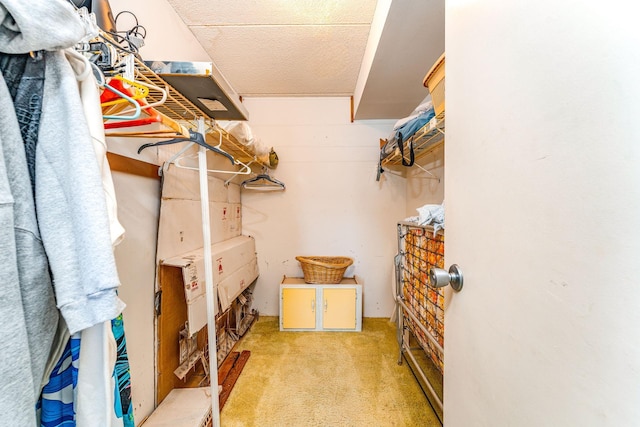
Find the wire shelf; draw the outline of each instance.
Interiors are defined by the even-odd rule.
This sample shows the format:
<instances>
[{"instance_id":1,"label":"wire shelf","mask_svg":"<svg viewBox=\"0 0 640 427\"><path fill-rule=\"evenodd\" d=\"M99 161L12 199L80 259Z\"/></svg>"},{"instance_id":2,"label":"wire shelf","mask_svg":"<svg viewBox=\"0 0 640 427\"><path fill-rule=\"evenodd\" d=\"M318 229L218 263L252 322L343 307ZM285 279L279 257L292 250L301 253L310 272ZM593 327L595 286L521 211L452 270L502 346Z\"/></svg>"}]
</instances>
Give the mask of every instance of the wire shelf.
<instances>
[{"instance_id":1,"label":"wire shelf","mask_svg":"<svg viewBox=\"0 0 640 427\"><path fill-rule=\"evenodd\" d=\"M157 111L171 119L193 128L197 128L197 119L200 117L209 117L204 112L185 97L178 91L144 64L144 62L136 58L136 78L148 84L167 89L167 100L161 105L154 107ZM234 158L246 163L252 161L269 168L268 163L256 157L256 154L248 147L239 142L236 138L223 129L218 126L213 126L208 129L206 136L208 141L211 145L217 145L222 136L222 149L233 156ZM150 104L161 101L161 93L154 91L150 91L147 100Z\"/></svg>"},{"instance_id":2,"label":"wire shelf","mask_svg":"<svg viewBox=\"0 0 640 427\"><path fill-rule=\"evenodd\" d=\"M426 124L413 135L404 142L405 161L409 161L409 151L408 147L409 141L413 142L415 161L417 162L426 156L444 143L445 129L445 112L443 111ZM381 160L381 167L398 166L402 166L402 156L397 146L391 153Z\"/></svg>"}]
</instances>

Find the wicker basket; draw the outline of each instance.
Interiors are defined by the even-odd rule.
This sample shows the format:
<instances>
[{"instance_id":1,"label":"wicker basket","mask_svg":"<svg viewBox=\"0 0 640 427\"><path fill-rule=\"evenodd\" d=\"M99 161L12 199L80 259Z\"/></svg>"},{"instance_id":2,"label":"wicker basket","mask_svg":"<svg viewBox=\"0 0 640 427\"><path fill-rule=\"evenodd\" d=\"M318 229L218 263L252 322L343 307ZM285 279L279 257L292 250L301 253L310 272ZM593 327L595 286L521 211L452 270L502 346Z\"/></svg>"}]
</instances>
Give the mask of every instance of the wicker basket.
<instances>
[{"instance_id":1,"label":"wicker basket","mask_svg":"<svg viewBox=\"0 0 640 427\"><path fill-rule=\"evenodd\" d=\"M324 284L338 284L342 279L345 271L354 261L348 257L304 256L297 256L296 259L300 262L304 276L305 283Z\"/></svg>"}]
</instances>

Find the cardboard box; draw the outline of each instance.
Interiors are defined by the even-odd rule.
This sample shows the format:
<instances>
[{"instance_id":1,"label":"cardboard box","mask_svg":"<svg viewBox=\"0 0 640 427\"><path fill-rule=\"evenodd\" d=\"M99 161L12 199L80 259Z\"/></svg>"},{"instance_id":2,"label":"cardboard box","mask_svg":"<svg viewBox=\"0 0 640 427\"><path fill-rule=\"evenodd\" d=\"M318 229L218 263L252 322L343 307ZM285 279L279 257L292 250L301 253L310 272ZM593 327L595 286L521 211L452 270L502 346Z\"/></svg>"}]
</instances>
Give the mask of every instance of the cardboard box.
<instances>
[{"instance_id":1,"label":"cardboard box","mask_svg":"<svg viewBox=\"0 0 640 427\"><path fill-rule=\"evenodd\" d=\"M214 287L217 287L218 302L223 312L229 308L234 299L256 279L259 273L257 263L254 238L249 236L238 236L226 241L212 245L212 255ZM207 307L203 247L180 256L167 259L162 262L163 265L181 268L188 314L189 330L190 336L207 324ZM217 313L218 307L215 307Z\"/></svg>"},{"instance_id":2,"label":"cardboard box","mask_svg":"<svg viewBox=\"0 0 640 427\"><path fill-rule=\"evenodd\" d=\"M203 248L202 223L201 206L199 201L174 199L176 200L163 200L161 208L161 226L159 230L157 256L160 261ZM212 244L223 242L241 235L242 231L242 216L240 204L231 203L210 202L210 225Z\"/></svg>"},{"instance_id":3,"label":"cardboard box","mask_svg":"<svg viewBox=\"0 0 640 427\"><path fill-rule=\"evenodd\" d=\"M226 279L218 283L218 290L219 302L223 310L229 307L234 300L258 277L258 272L257 259L253 259L248 264L237 270L230 276Z\"/></svg>"},{"instance_id":4,"label":"cardboard box","mask_svg":"<svg viewBox=\"0 0 640 427\"><path fill-rule=\"evenodd\" d=\"M162 196L163 200L178 199L200 201L200 181L198 171L184 169L171 165L164 175L162 191ZM234 188L233 201L230 197L230 187L225 186L222 179L209 175L208 179L209 199L210 202L240 202L236 197L235 192Z\"/></svg>"}]
</instances>

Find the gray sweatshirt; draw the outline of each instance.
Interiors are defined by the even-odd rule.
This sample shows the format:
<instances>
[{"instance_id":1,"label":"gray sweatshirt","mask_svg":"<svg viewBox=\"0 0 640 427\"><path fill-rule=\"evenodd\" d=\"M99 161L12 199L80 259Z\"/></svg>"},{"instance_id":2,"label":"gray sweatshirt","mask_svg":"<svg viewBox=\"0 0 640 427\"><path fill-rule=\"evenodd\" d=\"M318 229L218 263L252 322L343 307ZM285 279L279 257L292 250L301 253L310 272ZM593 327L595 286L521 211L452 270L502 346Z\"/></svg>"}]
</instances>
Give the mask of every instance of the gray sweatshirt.
<instances>
[{"instance_id":1,"label":"gray sweatshirt","mask_svg":"<svg viewBox=\"0 0 640 427\"><path fill-rule=\"evenodd\" d=\"M58 316L49 275L47 260L39 234L24 147L12 103L4 78L0 75L0 273L0 311L4 320L0 324L0 334L3 344L0 350L0 426L34 426L36 422L34 406L39 395L42 378L58 321Z\"/></svg>"},{"instance_id":2,"label":"gray sweatshirt","mask_svg":"<svg viewBox=\"0 0 640 427\"><path fill-rule=\"evenodd\" d=\"M111 242L110 231L102 180L81 102L75 75L63 51L46 52L46 64L42 116L36 154L36 208L40 230L51 268L57 303L68 326L71 334L99 323L113 319L118 316L124 307L116 293L119 282Z\"/></svg>"}]
</instances>

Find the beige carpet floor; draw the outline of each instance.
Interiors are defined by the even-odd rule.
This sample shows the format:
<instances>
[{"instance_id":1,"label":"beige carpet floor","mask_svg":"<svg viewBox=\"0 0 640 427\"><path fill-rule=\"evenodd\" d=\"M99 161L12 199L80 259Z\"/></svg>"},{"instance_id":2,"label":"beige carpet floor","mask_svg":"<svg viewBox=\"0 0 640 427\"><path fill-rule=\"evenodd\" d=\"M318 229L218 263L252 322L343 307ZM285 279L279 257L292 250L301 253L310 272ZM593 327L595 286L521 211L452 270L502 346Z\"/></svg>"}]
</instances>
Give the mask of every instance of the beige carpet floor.
<instances>
[{"instance_id":1,"label":"beige carpet floor","mask_svg":"<svg viewBox=\"0 0 640 427\"><path fill-rule=\"evenodd\" d=\"M234 351L251 350L251 355L221 414L221 423L224 427L241 426L281 427L332 426L366 427L377 426L441 426L437 418L406 364L397 365L398 350L394 324L385 319L363 319L363 332L279 332L277 317L261 317L238 344Z\"/></svg>"}]
</instances>

